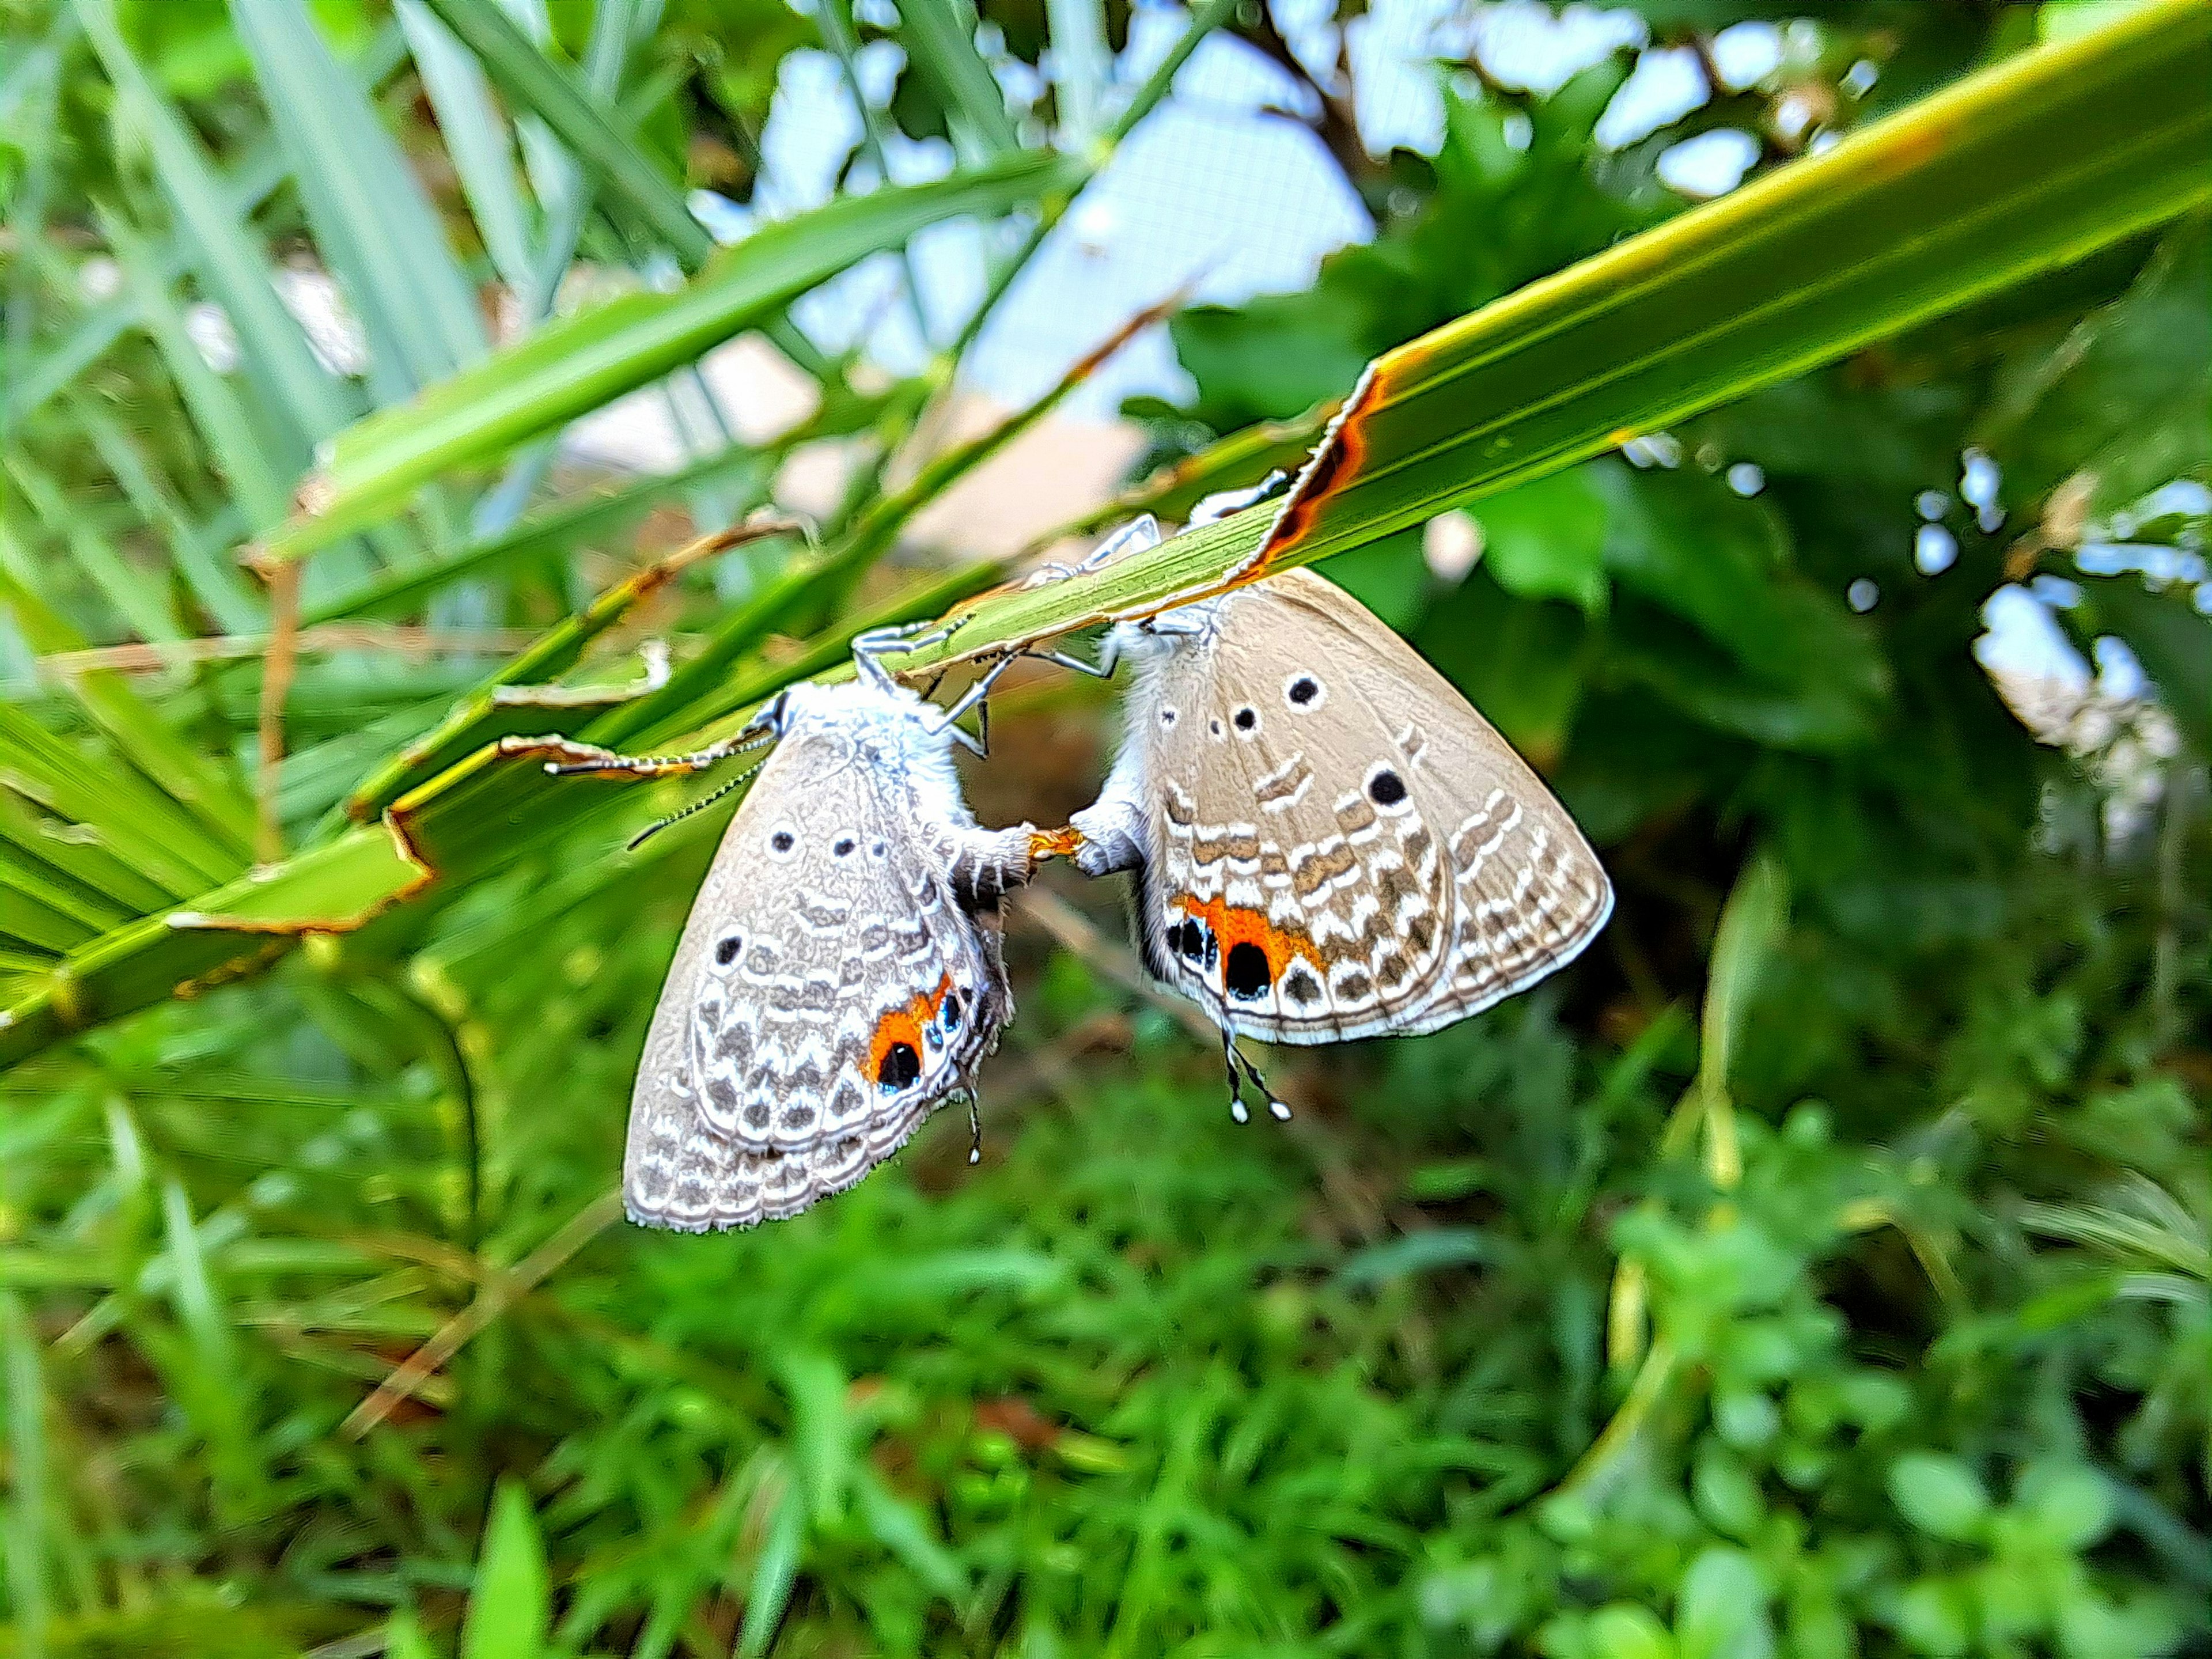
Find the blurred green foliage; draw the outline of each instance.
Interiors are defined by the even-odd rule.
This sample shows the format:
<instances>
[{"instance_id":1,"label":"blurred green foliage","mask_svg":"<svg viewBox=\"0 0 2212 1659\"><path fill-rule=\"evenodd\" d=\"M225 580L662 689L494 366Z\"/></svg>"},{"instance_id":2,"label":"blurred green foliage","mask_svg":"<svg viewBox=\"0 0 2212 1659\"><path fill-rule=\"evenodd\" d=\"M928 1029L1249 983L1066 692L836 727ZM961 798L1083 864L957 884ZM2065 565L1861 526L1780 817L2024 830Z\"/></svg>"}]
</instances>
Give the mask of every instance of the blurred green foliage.
<instances>
[{"instance_id":1,"label":"blurred green foliage","mask_svg":"<svg viewBox=\"0 0 2212 1659\"><path fill-rule=\"evenodd\" d=\"M1621 908L1589 959L1533 994L1436 1037L1273 1059L1300 1117L1286 1133L1230 1124L1212 1058L1098 952L1013 934L1023 1014L991 1076L982 1170L952 1128L804 1219L738 1237L667 1238L606 1222L631 1066L718 818L703 815L620 860L621 833L683 798L636 793L460 890L60 1046L0 1079L0 1654L24 1655L1370 1654L1644 1659L1911 1654L2090 1658L2212 1652L2211 915L2212 629L2178 580L2206 532L2207 237L2190 222L1477 508L1471 570L1401 538L1333 565L1550 772L1614 870ZM85 647L263 633L268 611L227 560L257 518L240 474L256 467L279 502L319 438L398 392L261 341L228 374L181 348L185 301L220 293L222 246L176 238L192 153L251 202L243 247L347 257L267 123L237 16L314 23L422 177L461 283L496 266L484 191L435 168L459 106L430 114L381 4L117 4L0 0L7 106L49 117L4 143L10 362L52 388L8 421L0 568L9 609L0 971L14 976L246 865L258 648L144 675L37 664ZM1163 459L1341 393L1371 355L1656 222L1680 205L1656 169L1669 143L1731 123L1785 160L1784 100L1812 97L1832 131L2033 40L2036 7L1830 6L1778 72L1617 153L1590 137L1632 53L1541 97L1449 69L1439 154L1352 159L1311 118L1380 221L1306 292L1177 319L1193 400L1139 409ZM620 568L646 507L565 520L577 486L525 463L475 501L442 498L311 568L310 604L374 589L448 634L555 625ZM609 76L651 176L747 194L776 64L851 14L550 3L550 62ZM491 638L472 648L313 653L295 688L277 816L295 841L485 679ZM2039 744L1975 659L1992 592L2039 577L2081 647L2124 639L2162 696L2075 695ZM1007 121L1064 122L1060 82L1025 112L974 102L975 31L912 0L896 29L909 71L880 120L991 151ZM863 454L844 526L864 523L934 386L853 387L820 363L827 431ZM1006 775L1059 769L1107 711L1063 688L1010 696L977 793L1042 814ZM556 169L517 196L525 257L651 264L635 198L564 222ZM782 556L764 547L677 582L641 623L692 650ZM671 492L702 526L766 500L779 454L727 452ZM811 593L774 625L816 641L915 580L861 569L837 616ZM1641 6L1663 43L1787 9L1734 2ZM132 858L65 832L70 786L124 799ZM127 267L129 319L77 357L106 313L75 283L92 248ZM1068 7L983 6L1006 52L1030 64ZM140 63L175 127L118 113L126 60ZM407 1392L392 1371L458 1319L467 1340ZM1966 498L1969 459L1995 468L2001 514ZM1231 26L1266 52L1273 19L1249 8ZM1091 27L1118 46L1127 11L1096 5ZM1103 925L1112 896L1056 887ZM1923 574L1923 525L1956 556ZM610 15L659 22L611 48Z\"/></svg>"}]
</instances>

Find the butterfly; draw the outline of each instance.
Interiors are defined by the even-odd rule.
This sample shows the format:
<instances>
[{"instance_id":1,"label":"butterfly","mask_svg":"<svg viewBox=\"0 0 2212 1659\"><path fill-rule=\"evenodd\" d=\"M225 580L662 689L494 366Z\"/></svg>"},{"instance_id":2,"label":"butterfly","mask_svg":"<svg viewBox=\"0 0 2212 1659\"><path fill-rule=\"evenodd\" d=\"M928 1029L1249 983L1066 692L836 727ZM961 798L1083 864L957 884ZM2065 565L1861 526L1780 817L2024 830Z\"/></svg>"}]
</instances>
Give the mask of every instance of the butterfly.
<instances>
[{"instance_id":1,"label":"butterfly","mask_svg":"<svg viewBox=\"0 0 2212 1659\"><path fill-rule=\"evenodd\" d=\"M700 769L744 748L775 744L725 833L696 899L651 1024L633 1093L623 1170L624 1206L636 1224L696 1232L788 1218L853 1185L900 1149L939 1105L965 1099L974 1120L977 1072L1014 1012L1000 947L1000 900L1035 872L1031 827L982 830L962 799L950 751L957 740L980 748L955 721L990 690L992 672L944 712L892 678L881 657L944 636L883 629L855 639L854 681L791 686L730 741L692 755L638 761L563 740L525 740L509 751L556 754L548 770L653 776Z\"/></svg>"},{"instance_id":2,"label":"butterfly","mask_svg":"<svg viewBox=\"0 0 2212 1659\"><path fill-rule=\"evenodd\" d=\"M1054 659L1108 673L1120 657L1134 664L1119 756L1097 800L1070 821L1083 838L1074 857L1085 873L1132 872L1137 936L1150 972L1203 1007L1222 1030L1235 1114L1243 1120L1237 1066L1266 1087L1233 1044L1237 1033L1295 1045L1432 1031L1489 1007L1572 961L1606 923L1613 899L1607 873L1565 808L1496 731L1397 634L1323 575L1295 568L1112 630L1099 665ZM1085 567L1159 540L1148 518L1103 545Z\"/></svg>"}]
</instances>

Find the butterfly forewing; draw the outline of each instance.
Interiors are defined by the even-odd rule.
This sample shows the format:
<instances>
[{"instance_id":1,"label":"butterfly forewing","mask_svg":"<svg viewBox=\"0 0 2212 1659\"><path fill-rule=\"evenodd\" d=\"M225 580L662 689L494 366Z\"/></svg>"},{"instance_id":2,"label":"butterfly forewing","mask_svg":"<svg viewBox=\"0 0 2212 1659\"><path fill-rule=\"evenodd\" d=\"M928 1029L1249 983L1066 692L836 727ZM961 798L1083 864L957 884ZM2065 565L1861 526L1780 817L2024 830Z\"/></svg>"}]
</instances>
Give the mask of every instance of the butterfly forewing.
<instances>
[{"instance_id":1,"label":"butterfly forewing","mask_svg":"<svg viewBox=\"0 0 2212 1659\"><path fill-rule=\"evenodd\" d=\"M1145 720L1148 781L1158 801L1144 894L1152 956L1175 983L1237 1029L1279 1041L1304 1043L1432 1030L1486 1006L1569 960L1603 922L1611 898L1602 871L1572 821L1540 781L1465 701L1389 629L1322 576L1295 570L1237 592L1220 606L1212 635L1159 662L1131 715Z\"/></svg>"}]
</instances>

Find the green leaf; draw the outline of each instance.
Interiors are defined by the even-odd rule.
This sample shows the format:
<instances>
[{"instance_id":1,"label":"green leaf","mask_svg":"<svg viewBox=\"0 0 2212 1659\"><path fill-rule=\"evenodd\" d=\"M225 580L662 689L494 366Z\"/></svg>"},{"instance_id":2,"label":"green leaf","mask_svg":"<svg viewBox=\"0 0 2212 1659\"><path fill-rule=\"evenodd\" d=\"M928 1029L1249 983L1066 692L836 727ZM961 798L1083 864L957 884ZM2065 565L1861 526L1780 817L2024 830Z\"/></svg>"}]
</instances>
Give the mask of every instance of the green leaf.
<instances>
[{"instance_id":1,"label":"green leaf","mask_svg":"<svg viewBox=\"0 0 2212 1659\"><path fill-rule=\"evenodd\" d=\"M1607 461L1589 470L1613 513L1606 562L1622 590L1646 604L1624 604L1611 637L1613 672L1652 686L1678 706L1710 724L1776 746L1826 750L1869 741L1888 695L1886 664L1869 626L1849 613L1842 599L1790 570L1787 537L1771 507L1738 497L1702 473L1642 472ZM1654 606L1689 625L1694 638L1651 612Z\"/></svg>"},{"instance_id":2,"label":"green leaf","mask_svg":"<svg viewBox=\"0 0 2212 1659\"><path fill-rule=\"evenodd\" d=\"M1692 1498L1698 1511L1715 1529L1741 1543L1754 1542L1765 1516L1765 1506L1756 1481L1747 1473L1740 1460L1718 1449L1708 1448L1700 1453L1694 1468L1692 1484Z\"/></svg>"},{"instance_id":3,"label":"green leaf","mask_svg":"<svg viewBox=\"0 0 2212 1659\"><path fill-rule=\"evenodd\" d=\"M1911 1650L1942 1659L1954 1659L1967 1651L1974 1629L1971 1595L1964 1587L1940 1580L1923 1580L1910 1586L1896 1598L1892 1620Z\"/></svg>"},{"instance_id":4,"label":"green leaf","mask_svg":"<svg viewBox=\"0 0 2212 1659\"><path fill-rule=\"evenodd\" d=\"M762 229L719 258L675 294L629 294L556 325L398 407L378 413L338 436L329 462L301 489L312 514L292 520L266 544L270 557L297 557L393 509L411 489L447 470L481 463L681 366L870 253L898 245L922 228L949 217L993 216L1068 183L1069 163L1036 154L945 179L844 199Z\"/></svg>"},{"instance_id":5,"label":"green leaf","mask_svg":"<svg viewBox=\"0 0 2212 1659\"><path fill-rule=\"evenodd\" d=\"M1930 1453L1911 1453L1899 1459L1890 1468L1887 1482L1893 1500L1912 1525L1933 1536L1957 1542L1979 1536L1990 1509L1988 1493L1974 1474L1957 1458Z\"/></svg>"},{"instance_id":6,"label":"green leaf","mask_svg":"<svg viewBox=\"0 0 2212 1659\"><path fill-rule=\"evenodd\" d=\"M1607 502L1587 471L1577 470L1526 483L1486 501L1475 515L1483 532L1483 558L1500 586L1519 598L1568 599L1592 615L1603 609L1607 590L1604 566L1609 516Z\"/></svg>"},{"instance_id":7,"label":"green leaf","mask_svg":"<svg viewBox=\"0 0 2212 1659\"><path fill-rule=\"evenodd\" d=\"M513 141L478 63L419 0L398 0L396 13L438 120L438 127L461 184L486 251L502 280L517 295L529 291L533 267L528 213L517 182Z\"/></svg>"},{"instance_id":8,"label":"green leaf","mask_svg":"<svg viewBox=\"0 0 2212 1659\"><path fill-rule=\"evenodd\" d=\"M806 1534L807 1504L802 1492L795 1483L784 1493L761 1548L747 1591L738 1651L747 1656L763 1654L789 1603Z\"/></svg>"},{"instance_id":9,"label":"green leaf","mask_svg":"<svg viewBox=\"0 0 2212 1659\"><path fill-rule=\"evenodd\" d=\"M1369 370L1334 439L1271 526L1268 559L1319 557L1591 456L2189 211L2212 196L2212 103L2202 93L2212 72L2212 13L2197 0L2164 0L2081 39L2014 56L1790 165L1382 356Z\"/></svg>"},{"instance_id":10,"label":"green leaf","mask_svg":"<svg viewBox=\"0 0 2212 1659\"><path fill-rule=\"evenodd\" d=\"M540 1659L550 1622L550 1588L544 1549L529 1496L517 1481L502 1480L495 1494L463 1628L460 1659Z\"/></svg>"},{"instance_id":11,"label":"green leaf","mask_svg":"<svg viewBox=\"0 0 2212 1659\"><path fill-rule=\"evenodd\" d=\"M2091 1547L2106 1535L2114 1519L2113 1498L2109 1482L2094 1468L2075 1463L2040 1462L2030 1468L2015 1487L2012 1506L2027 1514L2039 1534L2055 1547L2074 1553Z\"/></svg>"},{"instance_id":12,"label":"green leaf","mask_svg":"<svg viewBox=\"0 0 2212 1659\"><path fill-rule=\"evenodd\" d=\"M2212 288L2212 239L2201 220L2174 232L2124 295L2082 319L2047 354L2027 359L2001 383L1974 440L2000 464L2008 499L2037 505L2069 478L2079 477L2087 486L2087 507L2101 520L2178 476L2203 473L2212 458L2212 320L2203 297Z\"/></svg>"},{"instance_id":13,"label":"green leaf","mask_svg":"<svg viewBox=\"0 0 2212 1659\"><path fill-rule=\"evenodd\" d=\"M1634 1604L1617 1603L1600 1609L1589 1617L1584 1633L1589 1659L1677 1659L1678 1648L1662 1624L1649 1609Z\"/></svg>"},{"instance_id":14,"label":"green leaf","mask_svg":"<svg viewBox=\"0 0 2212 1659\"><path fill-rule=\"evenodd\" d=\"M1682 1581L1674 1619L1676 1645L1681 1659L1771 1659L1775 1646L1767 1608L1772 1592L1756 1559L1741 1550L1717 1546L1703 1551L1691 1564Z\"/></svg>"}]
</instances>

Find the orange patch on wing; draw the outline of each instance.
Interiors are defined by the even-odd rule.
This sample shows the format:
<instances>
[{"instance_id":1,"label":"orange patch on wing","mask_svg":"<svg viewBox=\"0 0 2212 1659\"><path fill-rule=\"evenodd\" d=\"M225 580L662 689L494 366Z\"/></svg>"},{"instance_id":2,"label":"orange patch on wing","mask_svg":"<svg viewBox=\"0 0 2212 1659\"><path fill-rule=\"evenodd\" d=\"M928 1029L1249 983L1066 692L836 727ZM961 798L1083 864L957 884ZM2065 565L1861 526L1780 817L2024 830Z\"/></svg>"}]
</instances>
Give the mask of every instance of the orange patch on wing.
<instances>
[{"instance_id":1,"label":"orange patch on wing","mask_svg":"<svg viewBox=\"0 0 2212 1659\"><path fill-rule=\"evenodd\" d=\"M1382 389L1378 361L1364 371L1346 403L1332 421L1313 457L1297 479L1252 562L1237 574L1238 583L1255 580L1279 561L1283 554L1310 535L1321 507L1363 469L1369 447L1365 426L1370 412L1381 399Z\"/></svg>"},{"instance_id":2,"label":"orange patch on wing","mask_svg":"<svg viewBox=\"0 0 2212 1659\"><path fill-rule=\"evenodd\" d=\"M1225 974L1229 953L1237 945L1249 943L1261 949L1267 959L1270 984L1279 982L1293 959L1302 957L1319 973L1323 968L1316 947L1309 939L1275 928L1261 911L1231 908L1219 897L1200 902L1184 895L1170 899L1170 913L1203 921L1218 940L1217 971Z\"/></svg>"},{"instance_id":3,"label":"orange patch on wing","mask_svg":"<svg viewBox=\"0 0 2212 1659\"><path fill-rule=\"evenodd\" d=\"M869 1080L880 1085L882 1071L892 1048L902 1042L908 1047L919 1065L927 1051L922 1034L923 1026L934 1021L945 995L953 988L950 975L945 975L933 991L914 996L904 1006L893 1009L882 1017L872 1037L866 1072Z\"/></svg>"}]
</instances>

